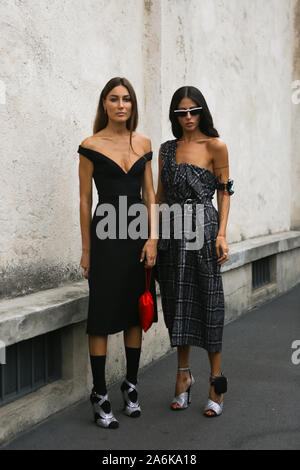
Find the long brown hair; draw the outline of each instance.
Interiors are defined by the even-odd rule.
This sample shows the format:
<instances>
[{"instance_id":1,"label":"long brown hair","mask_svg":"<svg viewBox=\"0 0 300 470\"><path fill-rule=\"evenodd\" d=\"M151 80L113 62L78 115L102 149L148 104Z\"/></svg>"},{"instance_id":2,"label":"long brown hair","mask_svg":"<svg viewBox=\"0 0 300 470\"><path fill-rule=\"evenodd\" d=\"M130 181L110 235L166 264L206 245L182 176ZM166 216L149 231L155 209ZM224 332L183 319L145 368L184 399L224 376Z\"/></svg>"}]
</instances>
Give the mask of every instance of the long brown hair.
<instances>
[{"instance_id":1,"label":"long brown hair","mask_svg":"<svg viewBox=\"0 0 300 470\"><path fill-rule=\"evenodd\" d=\"M107 82L100 95L99 100L98 106L93 126L93 135L106 127L108 123L108 117L106 113L104 113L103 101L107 96L110 91L115 87L121 85L127 88L128 92L130 96L132 105L130 118L126 122L126 127L130 132L130 145L132 149L132 134L136 129L138 122L138 111L137 100L135 92L133 87L127 79L123 77L114 77Z\"/></svg>"}]
</instances>

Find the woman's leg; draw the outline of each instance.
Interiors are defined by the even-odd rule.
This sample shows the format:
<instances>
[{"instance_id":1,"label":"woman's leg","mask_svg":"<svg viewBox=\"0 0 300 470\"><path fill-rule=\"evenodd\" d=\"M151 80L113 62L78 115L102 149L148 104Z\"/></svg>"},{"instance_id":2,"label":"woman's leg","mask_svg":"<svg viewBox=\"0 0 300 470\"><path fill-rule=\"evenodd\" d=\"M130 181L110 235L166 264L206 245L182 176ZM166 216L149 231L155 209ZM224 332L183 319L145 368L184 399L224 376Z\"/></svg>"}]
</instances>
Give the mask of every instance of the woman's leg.
<instances>
[{"instance_id":1,"label":"woman's leg","mask_svg":"<svg viewBox=\"0 0 300 470\"><path fill-rule=\"evenodd\" d=\"M93 407L94 419L97 425L106 428L118 428L119 424L115 417L113 416L110 402L108 397L103 401L107 391L105 377L105 369L107 345L107 336L101 336L89 335L89 349L91 366L93 378L93 384L94 386L90 398Z\"/></svg>"},{"instance_id":2,"label":"woman's leg","mask_svg":"<svg viewBox=\"0 0 300 470\"><path fill-rule=\"evenodd\" d=\"M142 328L139 326L134 326L124 331L124 342L125 346L135 348L141 348L142 340Z\"/></svg>"},{"instance_id":3,"label":"woman's leg","mask_svg":"<svg viewBox=\"0 0 300 470\"><path fill-rule=\"evenodd\" d=\"M177 378L175 390L175 395L179 395L181 393L185 392L189 386L191 382L190 374L188 370L184 371L179 371L178 369L177 374ZM178 368L185 368L189 367L190 347L190 345L185 345L183 346L177 347Z\"/></svg>"},{"instance_id":4,"label":"woman's leg","mask_svg":"<svg viewBox=\"0 0 300 470\"><path fill-rule=\"evenodd\" d=\"M105 395L107 391L106 387L105 374L105 367L107 347L107 336L99 336L89 335L89 349L91 366L93 378L94 390L100 395Z\"/></svg>"},{"instance_id":5,"label":"woman's leg","mask_svg":"<svg viewBox=\"0 0 300 470\"><path fill-rule=\"evenodd\" d=\"M128 381L136 385L141 351L142 337L142 328L139 326L134 326L124 331L124 343L126 356L127 372L126 377Z\"/></svg>"},{"instance_id":6,"label":"woman's leg","mask_svg":"<svg viewBox=\"0 0 300 470\"><path fill-rule=\"evenodd\" d=\"M190 345L186 345L177 347L177 355L178 363L177 378L175 388L175 397L187 391L191 384L191 376L189 370L179 370L179 368L189 368ZM171 407L174 409L178 409L182 407L176 400L172 402Z\"/></svg>"},{"instance_id":7,"label":"woman's leg","mask_svg":"<svg viewBox=\"0 0 300 470\"><path fill-rule=\"evenodd\" d=\"M101 336L89 335L89 351L90 355L94 355L97 356L102 355L106 355L107 349L107 335L103 336Z\"/></svg>"},{"instance_id":8,"label":"woman's leg","mask_svg":"<svg viewBox=\"0 0 300 470\"><path fill-rule=\"evenodd\" d=\"M220 352L216 353L208 352L208 355L210 363L211 371L211 375L216 376L220 376L221 372L221 354ZM210 386L210 390L209 397L214 401L220 404L223 398L223 394L219 395L216 394L214 390L214 386ZM206 414L214 415L214 411L207 411Z\"/></svg>"},{"instance_id":9,"label":"woman's leg","mask_svg":"<svg viewBox=\"0 0 300 470\"><path fill-rule=\"evenodd\" d=\"M126 357L126 364L127 368L126 375L126 380L134 386L137 384L137 380L139 365L141 351L142 337L142 329L139 325L128 329L124 331L124 342ZM138 402L138 397L137 390L124 381L121 386L122 394L126 391L128 392L128 396L131 402L136 404L136 409L130 408L129 412L125 406L125 413L133 417L139 417L141 412L140 406ZM131 388L130 392L127 391Z\"/></svg>"}]
</instances>

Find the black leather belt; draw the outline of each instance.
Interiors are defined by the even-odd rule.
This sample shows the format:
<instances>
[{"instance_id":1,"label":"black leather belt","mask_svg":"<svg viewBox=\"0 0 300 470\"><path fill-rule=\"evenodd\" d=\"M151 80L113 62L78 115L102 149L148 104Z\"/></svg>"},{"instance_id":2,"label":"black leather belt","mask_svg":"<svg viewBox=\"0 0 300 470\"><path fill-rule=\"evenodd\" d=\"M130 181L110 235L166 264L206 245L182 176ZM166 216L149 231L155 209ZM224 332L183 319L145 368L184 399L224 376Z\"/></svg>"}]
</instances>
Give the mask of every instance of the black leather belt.
<instances>
[{"instance_id":1,"label":"black leather belt","mask_svg":"<svg viewBox=\"0 0 300 470\"><path fill-rule=\"evenodd\" d=\"M186 198L188 199L177 201L179 200L174 201L169 203L169 205L176 204L176 203L182 205L186 204L188 205L193 204L191 205L202 204L212 204L212 203L211 199L207 199L203 200L198 199Z\"/></svg>"}]
</instances>

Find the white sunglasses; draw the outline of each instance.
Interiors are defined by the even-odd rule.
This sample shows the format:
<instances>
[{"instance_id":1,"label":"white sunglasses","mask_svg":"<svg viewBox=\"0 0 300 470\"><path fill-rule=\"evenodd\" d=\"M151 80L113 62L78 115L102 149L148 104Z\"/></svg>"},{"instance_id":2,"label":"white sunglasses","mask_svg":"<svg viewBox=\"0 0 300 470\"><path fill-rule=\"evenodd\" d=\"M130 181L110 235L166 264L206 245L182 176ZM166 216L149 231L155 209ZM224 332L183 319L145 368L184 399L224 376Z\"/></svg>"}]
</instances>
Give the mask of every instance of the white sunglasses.
<instances>
[{"instance_id":1,"label":"white sunglasses","mask_svg":"<svg viewBox=\"0 0 300 470\"><path fill-rule=\"evenodd\" d=\"M174 113L177 113L178 116L185 117L189 111L192 116L195 115L200 114L200 109L201 111L202 107L194 107L196 108L182 109L174 110Z\"/></svg>"}]
</instances>

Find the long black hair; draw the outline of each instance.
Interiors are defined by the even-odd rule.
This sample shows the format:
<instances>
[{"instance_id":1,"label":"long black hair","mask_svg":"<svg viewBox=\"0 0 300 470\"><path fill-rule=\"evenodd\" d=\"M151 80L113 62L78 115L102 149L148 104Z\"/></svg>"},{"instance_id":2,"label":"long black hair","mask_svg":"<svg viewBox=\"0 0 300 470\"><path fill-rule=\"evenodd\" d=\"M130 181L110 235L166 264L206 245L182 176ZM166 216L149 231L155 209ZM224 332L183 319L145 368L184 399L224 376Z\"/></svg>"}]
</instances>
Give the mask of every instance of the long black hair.
<instances>
[{"instance_id":1,"label":"long black hair","mask_svg":"<svg viewBox=\"0 0 300 470\"><path fill-rule=\"evenodd\" d=\"M174 110L177 109L180 102L183 98L188 97L195 102L198 107L202 106L199 122L199 128L201 132L208 136L215 137L219 137L219 133L214 127L213 120L207 104L205 99L202 93L196 87L190 86L185 86L176 90L172 98L169 111L169 118L171 122L173 135L177 138L181 138L183 133L181 125L179 123L178 119Z\"/></svg>"}]
</instances>

